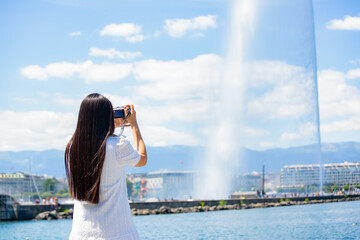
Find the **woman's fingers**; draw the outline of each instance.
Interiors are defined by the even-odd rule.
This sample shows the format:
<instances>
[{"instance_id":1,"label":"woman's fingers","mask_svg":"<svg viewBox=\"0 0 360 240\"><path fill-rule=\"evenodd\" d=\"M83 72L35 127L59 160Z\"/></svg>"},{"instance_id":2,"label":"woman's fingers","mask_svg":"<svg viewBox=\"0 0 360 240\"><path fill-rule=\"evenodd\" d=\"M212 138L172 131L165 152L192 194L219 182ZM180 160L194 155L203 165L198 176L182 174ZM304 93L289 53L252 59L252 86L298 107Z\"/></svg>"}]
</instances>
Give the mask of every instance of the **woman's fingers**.
<instances>
[{"instance_id":1,"label":"woman's fingers","mask_svg":"<svg viewBox=\"0 0 360 240\"><path fill-rule=\"evenodd\" d=\"M132 113L134 110L134 106L132 104L129 104L125 105L126 110L126 114L129 110L129 108Z\"/></svg>"}]
</instances>

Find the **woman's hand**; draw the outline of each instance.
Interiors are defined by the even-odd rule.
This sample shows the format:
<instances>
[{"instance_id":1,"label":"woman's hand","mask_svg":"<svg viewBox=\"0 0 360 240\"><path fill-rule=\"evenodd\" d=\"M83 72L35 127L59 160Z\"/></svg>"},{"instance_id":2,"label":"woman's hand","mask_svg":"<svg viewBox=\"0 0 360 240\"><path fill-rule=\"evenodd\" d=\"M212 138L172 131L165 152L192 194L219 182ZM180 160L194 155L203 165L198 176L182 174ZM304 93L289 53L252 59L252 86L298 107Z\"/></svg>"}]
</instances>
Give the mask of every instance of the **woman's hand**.
<instances>
[{"instance_id":1,"label":"woman's hand","mask_svg":"<svg viewBox=\"0 0 360 240\"><path fill-rule=\"evenodd\" d=\"M141 167L147 164L147 154L145 145L140 132L136 117L136 112L133 105L126 105L125 108L125 113L127 114L129 110L128 108L130 108L131 113L127 120L126 119L127 126L131 126L132 130L135 147L140 155L140 161L134 166L137 167Z\"/></svg>"},{"instance_id":2,"label":"woman's hand","mask_svg":"<svg viewBox=\"0 0 360 240\"><path fill-rule=\"evenodd\" d=\"M131 126L132 127L137 126L136 112L133 105L125 105L125 114L127 115L130 108L131 113L130 115L127 119L125 125L127 127Z\"/></svg>"},{"instance_id":3,"label":"woman's hand","mask_svg":"<svg viewBox=\"0 0 360 240\"><path fill-rule=\"evenodd\" d=\"M136 111L134 109L133 105L125 105L124 109L125 115L125 117L128 113L128 112L130 108L131 113L129 117L127 119L124 125L124 127L136 126L137 124L136 115ZM120 128L122 125L124 121L124 118L115 118L114 121L115 128Z\"/></svg>"}]
</instances>

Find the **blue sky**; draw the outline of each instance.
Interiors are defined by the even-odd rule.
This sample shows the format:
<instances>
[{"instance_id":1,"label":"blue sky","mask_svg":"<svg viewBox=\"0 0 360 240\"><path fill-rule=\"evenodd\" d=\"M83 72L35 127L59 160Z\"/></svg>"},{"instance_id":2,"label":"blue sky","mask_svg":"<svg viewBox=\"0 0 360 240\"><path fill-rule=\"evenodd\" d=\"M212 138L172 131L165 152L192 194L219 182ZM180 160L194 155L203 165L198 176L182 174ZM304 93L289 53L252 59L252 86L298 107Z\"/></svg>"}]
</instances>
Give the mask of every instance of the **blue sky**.
<instances>
[{"instance_id":1,"label":"blue sky","mask_svg":"<svg viewBox=\"0 0 360 240\"><path fill-rule=\"evenodd\" d=\"M229 2L213 0L161 1L82 1L35 0L31 1L6 1L0 3L0 57L1 73L0 131L1 135L0 150L24 150L63 149L66 139L74 130L80 101L89 93L98 92L105 94L116 105L134 103L137 108L144 137L148 145L158 146L171 145L202 145L208 133L205 123L209 122L209 112L214 104L214 97L220 81L221 69L228 47L231 20ZM308 9L301 9L300 1L284 4L289 1L273 0L269 6L259 0L255 18L253 42L244 47L249 53L254 71L266 71L269 76L278 77L274 69L292 73L283 82L252 90L261 93L257 99L246 99L247 106L256 106L246 117L252 114L262 120L253 122L253 126L247 126L246 131L256 137L247 143L249 148L259 149L307 144L312 136L312 113L307 112L307 100L302 99L301 90L296 99L286 100L291 90L298 88L295 75L306 74L309 68L305 66L311 54L302 52L310 52L308 32L299 29L307 29L311 21ZM322 140L326 142L360 141L360 13L360 1L313 0L319 84L319 97ZM282 17L288 20L287 27L280 27L276 23ZM305 44L301 45L301 34L305 35ZM275 106L279 100L289 104ZM266 36L274 37L273 43ZM289 129L279 127L288 124ZM300 114L304 104L304 115ZM266 8L275 10L266 12Z\"/></svg>"}]
</instances>

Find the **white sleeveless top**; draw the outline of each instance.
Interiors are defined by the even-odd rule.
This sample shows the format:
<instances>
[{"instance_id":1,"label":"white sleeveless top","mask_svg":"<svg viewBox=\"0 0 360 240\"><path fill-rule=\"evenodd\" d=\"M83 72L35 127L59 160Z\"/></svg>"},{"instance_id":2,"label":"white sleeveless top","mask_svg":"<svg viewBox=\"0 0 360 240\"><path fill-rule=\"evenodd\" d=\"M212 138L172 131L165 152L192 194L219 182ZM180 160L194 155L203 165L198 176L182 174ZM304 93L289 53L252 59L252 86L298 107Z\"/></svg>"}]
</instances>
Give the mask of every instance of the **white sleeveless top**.
<instances>
[{"instance_id":1,"label":"white sleeveless top","mask_svg":"<svg viewBox=\"0 0 360 240\"><path fill-rule=\"evenodd\" d=\"M95 204L74 200L74 211L72 229L69 239L72 240L126 240L135 240L139 239L137 231L132 219L132 216L128 200L125 170L125 165L134 166L140 161L140 155L124 137L108 137L106 145L106 153L101 177L99 203Z\"/></svg>"}]
</instances>

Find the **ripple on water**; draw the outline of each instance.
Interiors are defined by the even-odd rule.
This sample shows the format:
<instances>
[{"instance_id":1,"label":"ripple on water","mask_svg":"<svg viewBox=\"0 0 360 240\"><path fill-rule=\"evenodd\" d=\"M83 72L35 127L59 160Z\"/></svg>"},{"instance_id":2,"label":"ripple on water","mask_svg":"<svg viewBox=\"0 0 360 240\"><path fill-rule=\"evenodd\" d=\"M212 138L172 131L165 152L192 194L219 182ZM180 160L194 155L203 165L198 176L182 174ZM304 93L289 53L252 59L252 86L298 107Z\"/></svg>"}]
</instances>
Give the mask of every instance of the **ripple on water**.
<instances>
[{"instance_id":1,"label":"ripple on water","mask_svg":"<svg viewBox=\"0 0 360 240\"><path fill-rule=\"evenodd\" d=\"M272 208L222 211L180 214L137 216L133 218L142 239L360 239L360 201L354 201L352 202L345 202ZM51 221L34 221L0 222L0 240L24 239L28 236L29 240L67 239L71 230L72 220L55 220Z\"/></svg>"}]
</instances>

